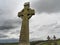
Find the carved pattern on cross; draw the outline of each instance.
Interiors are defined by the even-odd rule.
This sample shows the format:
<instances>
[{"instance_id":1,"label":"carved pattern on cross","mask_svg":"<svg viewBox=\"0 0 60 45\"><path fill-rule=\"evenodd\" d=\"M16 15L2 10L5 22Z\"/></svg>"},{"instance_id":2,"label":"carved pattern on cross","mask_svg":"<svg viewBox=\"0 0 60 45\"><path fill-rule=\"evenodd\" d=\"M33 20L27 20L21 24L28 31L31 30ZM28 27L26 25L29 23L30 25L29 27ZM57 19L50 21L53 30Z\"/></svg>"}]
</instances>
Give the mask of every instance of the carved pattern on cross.
<instances>
[{"instance_id":1,"label":"carved pattern on cross","mask_svg":"<svg viewBox=\"0 0 60 45\"><path fill-rule=\"evenodd\" d=\"M34 13L34 10L30 9L25 10L27 9L23 9L22 11L18 13L18 17L21 17L23 20L23 16L24 18L27 14L27 18L29 19L33 16L31 15L34 15L35 11Z\"/></svg>"},{"instance_id":2,"label":"carved pattern on cross","mask_svg":"<svg viewBox=\"0 0 60 45\"><path fill-rule=\"evenodd\" d=\"M30 8L29 2L28 4L24 5L24 9L20 12L18 12L18 17L21 17L23 20L24 17L30 19L32 16L33 14L34 16L35 12L33 9Z\"/></svg>"}]
</instances>

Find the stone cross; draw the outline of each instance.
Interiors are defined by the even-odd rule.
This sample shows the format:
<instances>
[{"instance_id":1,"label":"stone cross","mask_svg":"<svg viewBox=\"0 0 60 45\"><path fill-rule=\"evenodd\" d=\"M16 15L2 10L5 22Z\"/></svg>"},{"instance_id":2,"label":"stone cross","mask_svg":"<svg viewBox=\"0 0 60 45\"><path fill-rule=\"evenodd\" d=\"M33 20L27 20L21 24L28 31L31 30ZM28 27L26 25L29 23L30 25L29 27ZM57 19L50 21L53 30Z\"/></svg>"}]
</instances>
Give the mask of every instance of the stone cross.
<instances>
[{"instance_id":1,"label":"stone cross","mask_svg":"<svg viewBox=\"0 0 60 45\"><path fill-rule=\"evenodd\" d=\"M31 9L30 7L30 3L28 2L27 1L24 5L24 10L23 8L21 12L18 12L18 17L21 17L22 19L22 24L21 28L19 41L19 45L30 45L29 40L29 20L35 13L34 9Z\"/></svg>"}]
</instances>

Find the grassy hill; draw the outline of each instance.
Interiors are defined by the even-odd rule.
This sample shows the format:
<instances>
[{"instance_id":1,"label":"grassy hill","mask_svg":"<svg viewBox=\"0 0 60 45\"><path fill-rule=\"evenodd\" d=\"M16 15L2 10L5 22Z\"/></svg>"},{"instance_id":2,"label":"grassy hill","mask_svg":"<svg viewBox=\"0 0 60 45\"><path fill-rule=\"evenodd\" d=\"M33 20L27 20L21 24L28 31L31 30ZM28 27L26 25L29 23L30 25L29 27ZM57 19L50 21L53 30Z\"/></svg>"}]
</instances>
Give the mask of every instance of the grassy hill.
<instances>
[{"instance_id":1,"label":"grassy hill","mask_svg":"<svg viewBox=\"0 0 60 45\"><path fill-rule=\"evenodd\" d=\"M46 40L44 41L35 41L31 42L31 45L48 45L48 41ZM55 41L53 40L51 40L49 41L51 45L52 45L56 44L54 43ZM60 39L58 39L56 40L57 45L60 45Z\"/></svg>"},{"instance_id":2,"label":"grassy hill","mask_svg":"<svg viewBox=\"0 0 60 45\"><path fill-rule=\"evenodd\" d=\"M30 45L48 45L48 41L46 40L44 41L34 41L30 42ZM0 43L0 45L18 45L18 43ZM60 45L60 39L58 39L56 40L57 44L58 45ZM50 40L51 45L54 45L54 40Z\"/></svg>"}]
</instances>

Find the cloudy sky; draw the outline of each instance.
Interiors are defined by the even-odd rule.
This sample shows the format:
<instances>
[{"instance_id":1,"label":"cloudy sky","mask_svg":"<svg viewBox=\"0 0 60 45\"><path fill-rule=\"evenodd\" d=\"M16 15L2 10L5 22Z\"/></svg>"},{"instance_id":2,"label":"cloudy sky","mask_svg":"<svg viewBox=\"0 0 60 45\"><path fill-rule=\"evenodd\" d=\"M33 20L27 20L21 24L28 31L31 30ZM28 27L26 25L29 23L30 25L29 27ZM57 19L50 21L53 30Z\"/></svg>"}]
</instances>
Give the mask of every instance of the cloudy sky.
<instances>
[{"instance_id":1,"label":"cloudy sky","mask_svg":"<svg viewBox=\"0 0 60 45\"><path fill-rule=\"evenodd\" d=\"M31 1L27 0L0 0L0 43L3 42L17 42L19 38L19 33L21 28L21 24L22 22L21 18L18 18L17 16L18 14L17 13L23 9L23 6L25 2L30 2L32 10L33 9L35 9L35 15L31 17L31 19L29 21L29 25L30 29L29 27L30 31L29 29L30 33L30 41L41 40L46 40L48 35L52 38L53 38L53 35L56 35L57 38L60 38L60 0L29 0Z\"/></svg>"}]
</instances>

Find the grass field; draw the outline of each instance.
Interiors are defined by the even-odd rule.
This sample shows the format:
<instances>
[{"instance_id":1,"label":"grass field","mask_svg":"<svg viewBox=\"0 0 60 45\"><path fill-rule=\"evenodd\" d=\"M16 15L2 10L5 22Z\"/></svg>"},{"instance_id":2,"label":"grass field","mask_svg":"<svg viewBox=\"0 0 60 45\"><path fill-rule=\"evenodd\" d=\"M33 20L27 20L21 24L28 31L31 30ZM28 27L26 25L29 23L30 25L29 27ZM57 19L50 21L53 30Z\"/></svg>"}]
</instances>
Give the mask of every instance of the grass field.
<instances>
[{"instance_id":1,"label":"grass field","mask_svg":"<svg viewBox=\"0 0 60 45\"><path fill-rule=\"evenodd\" d=\"M48 41L32 41L34 42L30 42L30 45L48 45ZM18 43L0 43L0 45L18 45ZM59 39L57 40L56 41L57 45L60 45L60 39ZM51 45L54 45L54 41L52 39L50 42Z\"/></svg>"}]
</instances>

